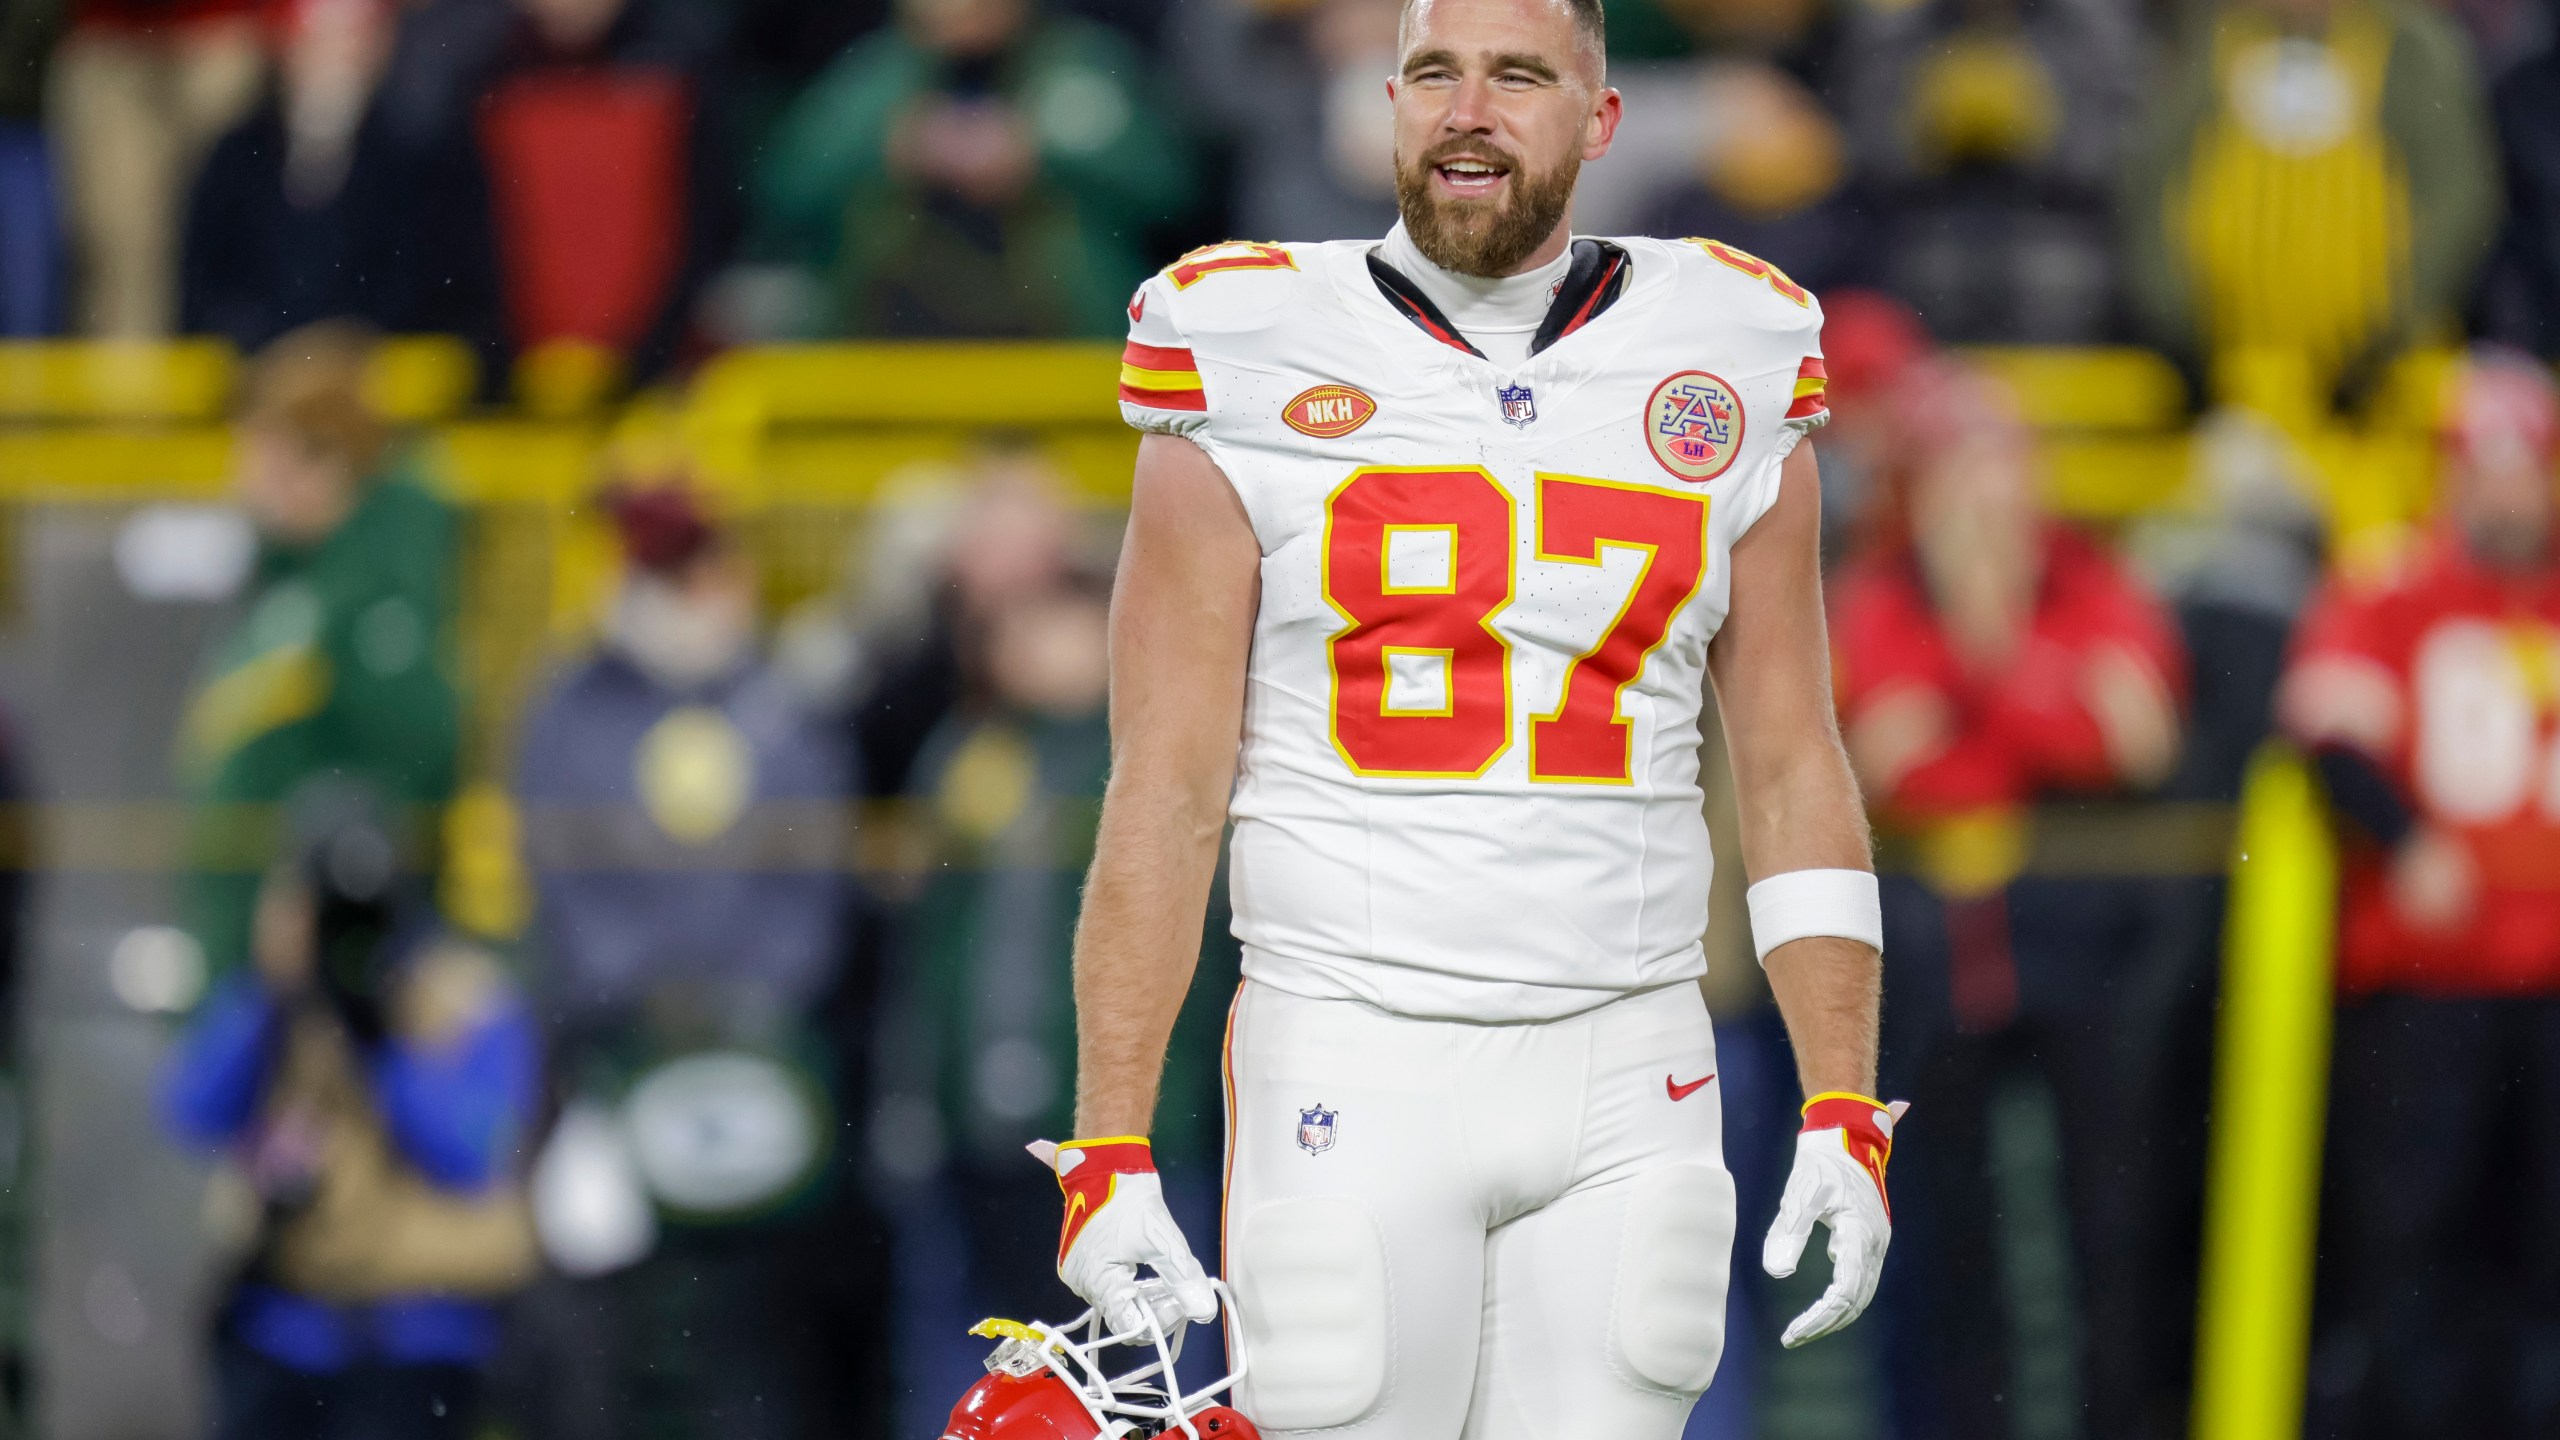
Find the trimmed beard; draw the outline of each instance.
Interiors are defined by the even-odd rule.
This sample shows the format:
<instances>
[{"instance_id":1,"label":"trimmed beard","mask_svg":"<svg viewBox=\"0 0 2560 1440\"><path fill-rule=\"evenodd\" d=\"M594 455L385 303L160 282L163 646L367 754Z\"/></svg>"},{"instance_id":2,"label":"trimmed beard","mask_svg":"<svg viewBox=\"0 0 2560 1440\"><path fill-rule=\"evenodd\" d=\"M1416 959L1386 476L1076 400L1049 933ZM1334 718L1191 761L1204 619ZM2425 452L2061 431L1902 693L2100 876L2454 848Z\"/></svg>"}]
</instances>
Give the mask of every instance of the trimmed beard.
<instances>
[{"instance_id":1,"label":"trimmed beard","mask_svg":"<svg viewBox=\"0 0 2560 1440\"><path fill-rule=\"evenodd\" d=\"M1578 153L1568 151L1562 161L1543 173L1530 173L1514 155L1478 141L1454 139L1437 144L1410 165L1402 154L1395 156L1398 209L1411 239L1421 254L1446 270L1483 279L1512 275L1554 232L1569 208L1581 164ZM1509 165L1510 194L1496 202L1441 198L1432 190L1432 172L1445 160L1471 156Z\"/></svg>"}]
</instances>

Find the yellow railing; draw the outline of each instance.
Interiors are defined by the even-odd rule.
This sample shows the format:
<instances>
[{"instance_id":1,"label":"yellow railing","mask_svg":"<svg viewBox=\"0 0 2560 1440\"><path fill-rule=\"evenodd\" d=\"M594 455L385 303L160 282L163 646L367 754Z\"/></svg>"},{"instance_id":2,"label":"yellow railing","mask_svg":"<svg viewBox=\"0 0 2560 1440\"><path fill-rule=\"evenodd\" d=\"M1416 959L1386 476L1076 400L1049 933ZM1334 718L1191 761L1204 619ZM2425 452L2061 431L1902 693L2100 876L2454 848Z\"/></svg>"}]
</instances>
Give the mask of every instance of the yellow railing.
<instances>
[{"instance_id":1,"label":"yellow railing","mask_svg":"<svg viewBox=\"0 0 2560 1440\"><path fill-rule=\"evenodd\" d=\"M736 506L860 504L907 466L949 460L985 436L1036 438L1082 498L1104 505L1125 497L1133 438L1117 422L1113 382L1118 347L1103 342L819 344L735 351L709 364L681 394L650 396L643 408L667 418L704 471ZM241 363L220 341L0 344L0 496L69 501L213 495L229 462L223 418ZM2009 382L2046 438L2051 499L2063 513L2103 522L2199 504L2184 382L2160 356L2133 348L1986 347L1966 352ZM521 408L475 411L476 359L465 345L446 337L401 337L385 344L365 379L383 412L422 431L457 498L469 503L569 505L593 484L597 457L620 423L573 386L563 399L536 385ZM2446 356L2427 352L2404 363L2382 387L2369 423L2349 428L2330 420L2304 369L2281 356L2234 355L2217 369L2216 395L2271 419L2293 443L2342 527L2356 533L2407 521L2425 499L2426 434Z\"/></svg>"},{"instance_id":2,"label":"yellow railing","mask_svg":"<svg viewBox=\"0 0 2560 1440\"><path fill-rule=\"evenodd\" d=\"M2323 800L2311 769L2298 757L2273 746L2253 763L2240 809L2225 935L2220 1038L2213 1110L2192 1434L2199 1440L2273 1440L2300 1434L2306 1375L2330 1029L2335 862Z\"/></svg>"}]
</instances>

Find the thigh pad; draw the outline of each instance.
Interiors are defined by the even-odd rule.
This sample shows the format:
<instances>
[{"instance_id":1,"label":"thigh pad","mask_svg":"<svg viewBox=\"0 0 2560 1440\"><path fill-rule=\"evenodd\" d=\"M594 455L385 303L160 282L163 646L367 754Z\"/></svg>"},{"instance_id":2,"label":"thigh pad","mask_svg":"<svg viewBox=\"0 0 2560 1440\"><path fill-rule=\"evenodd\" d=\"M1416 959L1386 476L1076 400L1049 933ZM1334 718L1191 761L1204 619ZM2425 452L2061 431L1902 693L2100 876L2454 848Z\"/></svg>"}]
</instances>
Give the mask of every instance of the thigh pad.
<instances>
[{"instance_id":1,"label":"thigh pad","mask_svg":"<svg viewBox=\"0 0 2560 1440\"><path fill-rule=\"evenodd\" d=\"M1246 1342L1248 1410L1266 1432L1317 1429L1352 1423L1374 1409L1386 1390L1393 1327L1381 1228L1364 1205L1344 1196L1317 1196L1272 1201L1256 1207L1242 1219L1235 1256L1238 1310Z\"/></svg>"},{"instance_id":2,"label":"thigh pad","mask_svg":"<svg viewBox=\"0 0 2560 1440\"><path fill-rule=\"evenodd\" d=\"M1717 1164L1683 1163L1653 1169L1633 1181L1619 1253L1612 1325L1615 1356L1638 1380L1665 1390L1692 1395L1704 1392L1714 1376L1724 1347L1728 1277L1736 1220L1735 1190L1730 1174Z\"/></svg>"}]
</instances>

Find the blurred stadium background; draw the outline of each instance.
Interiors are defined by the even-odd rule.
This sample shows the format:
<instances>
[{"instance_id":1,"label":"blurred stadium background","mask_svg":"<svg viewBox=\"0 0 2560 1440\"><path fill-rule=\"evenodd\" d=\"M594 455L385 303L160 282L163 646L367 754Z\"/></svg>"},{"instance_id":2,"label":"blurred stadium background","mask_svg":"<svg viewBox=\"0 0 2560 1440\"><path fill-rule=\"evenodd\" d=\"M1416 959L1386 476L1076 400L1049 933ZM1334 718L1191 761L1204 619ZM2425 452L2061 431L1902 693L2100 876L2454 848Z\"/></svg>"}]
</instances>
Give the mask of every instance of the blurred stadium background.
<instances>
[{"instance_id":1,"label":"blurred stadium background","mask_svg":"<svg viewBox=\"0 0 2560 1440\"><path fill-rule=\"evenodd\" d=\"M926 1437L974 1371L978 1315L1064 1310L1047 1268L1055 1190L1018 1146L1065 1127L1067 938L1103 770L1102 610L1135 441L1113 405L1122 301L1153 266L1228 235L1310 240L1384 233L1394 0L0 0L0 940L11 1041L0 1108L0 1436ZM1843 703L1889 871L1888 1087L1909 1099L1894 1275L1864 1325L1801 1353L1773 1343L1812 1277L1770 1285L1742 1251L1725 1369L1691 1436L1936 1438L2560 1435L2560 1085L2560 922L2545 914L2490 981L2457 959L2339 985L2339 886L2381 883L2316 721L2270 718L2305 610L2366 594L2442 543L2448 416L2521 440L2551 492L2549 397L2516 378L2560 353L2560 59L2548 0L1611 0L1612 78L1630 97L1618 152L1585 173L1578 229L1715 237L1774 262L1824 298L1836 424L1821 438ZM1774 1203L1794 1086L1725 866L1711 992L1745 1214ZM2523 740L2553 793L2501 822L2509 891L2560 894L2560 585L2547 539L2505 619ZM1217 1023L1235 961L1214 912L1158 1144L1194 1238L1215 1226ZM2008 734L1895 707L1898 660L1935 646L2028 719ZM2383 744L2381 813L2447 833Z\"/></svg>"}]
</instances>

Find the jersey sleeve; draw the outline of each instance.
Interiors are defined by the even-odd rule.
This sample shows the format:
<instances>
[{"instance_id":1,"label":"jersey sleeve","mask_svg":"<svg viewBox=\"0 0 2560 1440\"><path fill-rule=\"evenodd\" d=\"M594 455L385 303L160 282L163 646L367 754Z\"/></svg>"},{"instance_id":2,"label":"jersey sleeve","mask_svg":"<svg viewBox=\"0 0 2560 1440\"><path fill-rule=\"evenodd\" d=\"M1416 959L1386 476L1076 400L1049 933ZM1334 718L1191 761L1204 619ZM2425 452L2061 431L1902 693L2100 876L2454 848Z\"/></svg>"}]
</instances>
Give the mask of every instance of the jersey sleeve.
<instances>
[{"instance_id":1,"label":"jersey sleeve","mask_svg":"<svg viewBox=\"0 0 2560 1440\"><path fill-rule=\"evenodd\" d=\"M1819 318L1812 329L1805 334L1809 352L1799 362L1789 408L1783 416L1779 455L1781 461L1805 435L1827 423L1830 418L1827 402L1825 365L1819 349Z\"/></svg>"},{"instance_id":2,"label":"jersey sleeve","mask_svg":"<svg viewBox=\"0 0 2560 1440\"><path fill-rule=\"evenodd\" d=\"M1119 376L1118 397L1124 421L1141 431L1187 436L1197 436L1208 425L1208 403L1190 341L1177 324L1171 284L1160 274L1148 279L1134 294L1129 305L1130 325Z\"/></svg>"},{"instance_id":3,"label":"jersey sleeve","mask_svg":"<svg viewBox=\"0 0 2560 1440\"><path fill-rule=\"evenodd\" d=\"M1756 426L1774 411L1777 422L1771 442L1757 456L1746 453L1743 463L1749 469L1728 503L1737 511L1737 535L1748 529L1777 502L1784 463L1805 436L1828 421L1825 367L1820 347L1821 313L1819 302L1803 291L1800 303L1787 293L1773 292L1753 298L1763 312L1776 312L1779 318L1762 336L1764 366L1755 380L1745 382L1746 389L1758 397L1758 413L1749 417Z\"/></svg>"}]
</instances>

